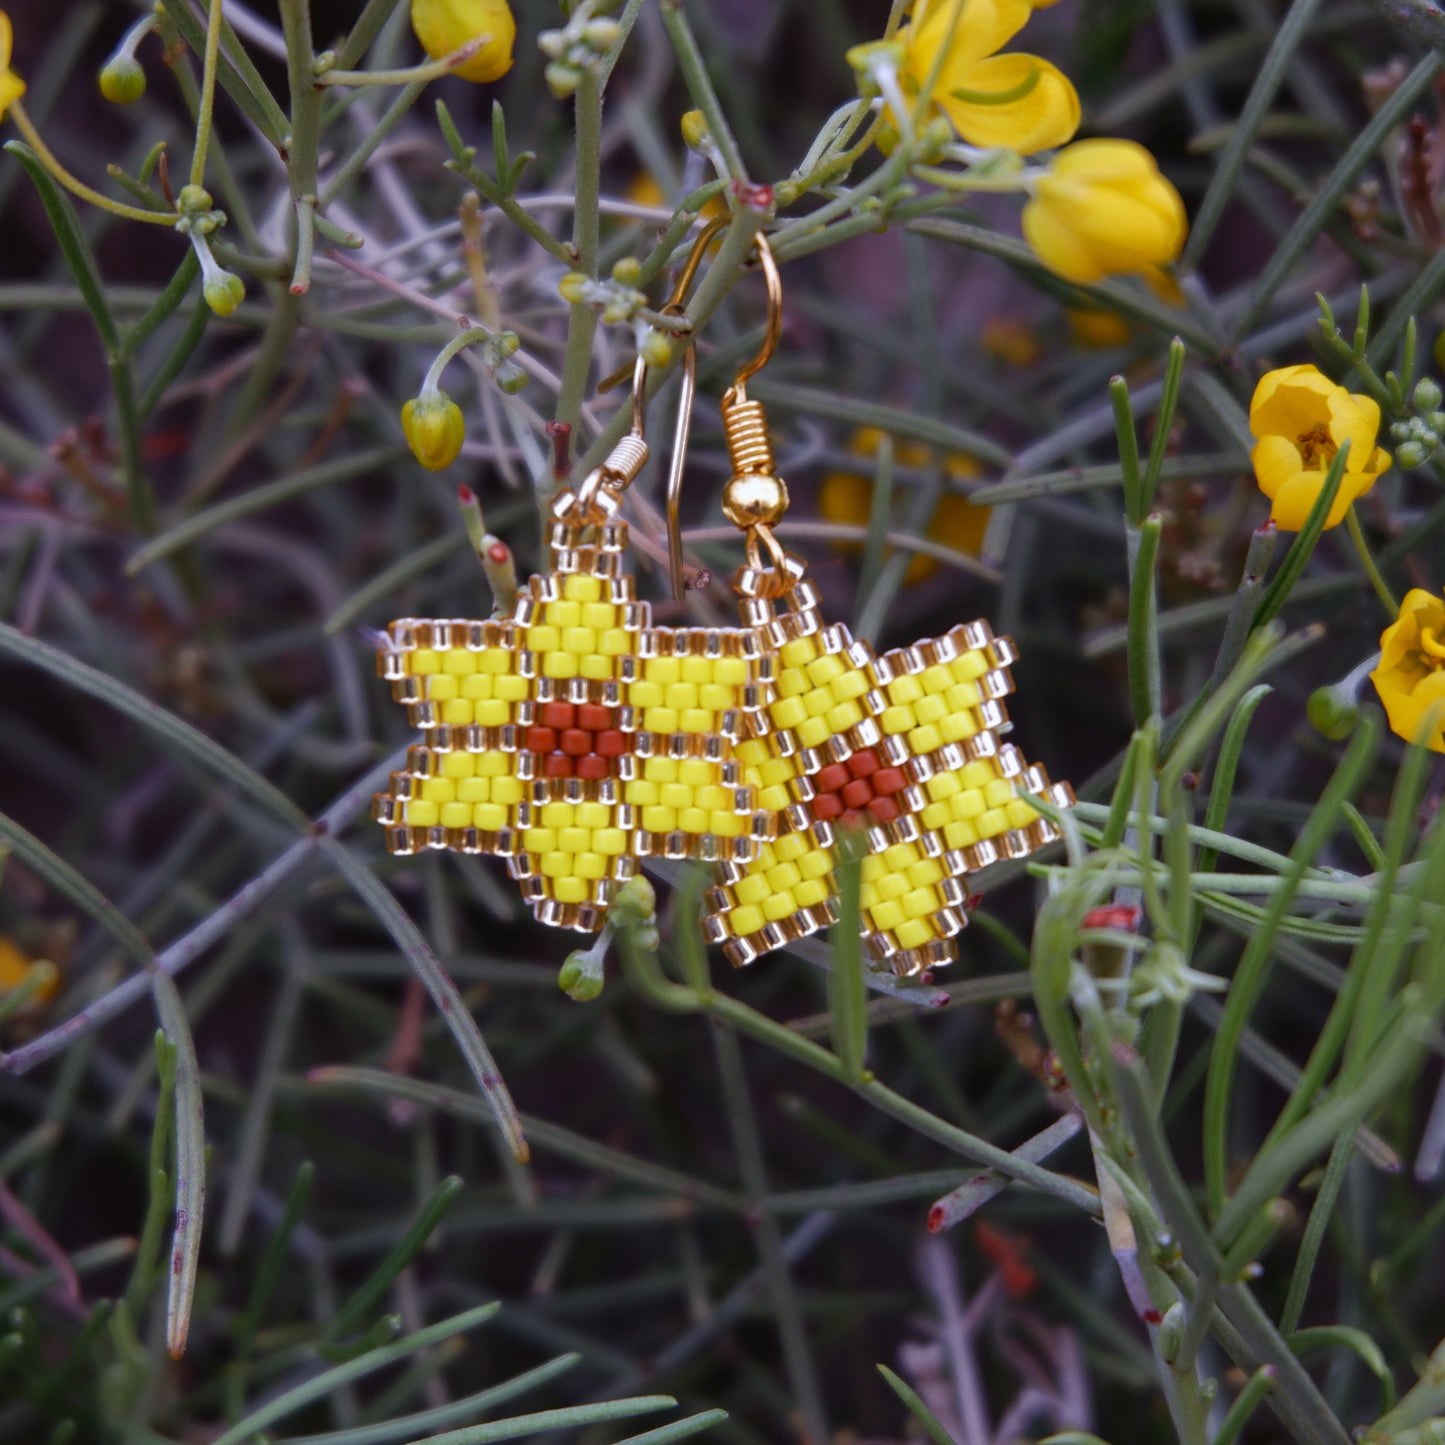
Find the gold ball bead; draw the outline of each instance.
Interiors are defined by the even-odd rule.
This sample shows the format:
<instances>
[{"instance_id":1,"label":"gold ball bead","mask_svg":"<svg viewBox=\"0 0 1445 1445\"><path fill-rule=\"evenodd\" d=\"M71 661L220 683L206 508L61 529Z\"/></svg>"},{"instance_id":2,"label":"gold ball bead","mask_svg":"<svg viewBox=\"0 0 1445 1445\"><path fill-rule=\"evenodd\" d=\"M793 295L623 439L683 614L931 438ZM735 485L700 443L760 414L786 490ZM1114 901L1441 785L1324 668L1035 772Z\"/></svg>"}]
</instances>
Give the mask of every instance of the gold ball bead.
<instances>
[{"instance_id":1,"label":"gold ball bead","mask_svg":"<svg viewBox=\"0 0 1445 1445\"><path fill-rule=\"evenodd\" d=\"M761 474L743 474L733 476L726 484L723 496L723 511L728 520L742 530L755 525L774 525L783 519L788 507L788 494L786 485L781 477Z\"/></svg>"}]
</instances>

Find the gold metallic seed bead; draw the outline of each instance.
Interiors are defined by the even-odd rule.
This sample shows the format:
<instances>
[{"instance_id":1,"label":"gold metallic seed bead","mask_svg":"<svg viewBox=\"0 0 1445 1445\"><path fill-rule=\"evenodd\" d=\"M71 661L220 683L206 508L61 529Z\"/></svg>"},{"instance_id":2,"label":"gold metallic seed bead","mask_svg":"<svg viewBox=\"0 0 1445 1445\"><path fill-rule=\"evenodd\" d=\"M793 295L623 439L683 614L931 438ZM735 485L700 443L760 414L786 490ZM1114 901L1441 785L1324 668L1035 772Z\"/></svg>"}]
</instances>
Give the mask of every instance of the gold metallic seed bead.
<instances>
[{"instance_id":1,"label":"gold metallic seed bead","mask_svg":"<svg viewBox=\"0 0 1445 1445\"><path fill-rule=\"evenodd\" d=\"M772 526L781 521L787 511L789 499L786 485L782 478L771 475L743 474L732 477L725 486L723 497L723 511L728 520L741 530L758 524Z\"/></svg>"}]
</instances>

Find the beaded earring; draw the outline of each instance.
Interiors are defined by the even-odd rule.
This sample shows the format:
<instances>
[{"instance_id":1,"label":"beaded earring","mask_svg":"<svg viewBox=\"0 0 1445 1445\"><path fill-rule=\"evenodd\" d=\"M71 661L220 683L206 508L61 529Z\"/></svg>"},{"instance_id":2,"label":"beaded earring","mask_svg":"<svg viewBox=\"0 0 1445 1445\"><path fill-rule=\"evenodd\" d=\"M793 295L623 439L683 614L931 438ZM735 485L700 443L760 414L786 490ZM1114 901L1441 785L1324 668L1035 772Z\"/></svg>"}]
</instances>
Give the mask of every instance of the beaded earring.
<instances>
[{"instance_id":1,"label":"beaded earring","mask_svg":"<svg viewBox=\"0 0 1445 1445\"><path fill-rule=\"evenodd\" d=\"M1023 794L1070 807L1074 794L999 738L1011 728L1002 700L1012 689L1013 644L980 620L956 626L943 636L879 655L842 624L825 622L803 561L784 550L772 531L788 509L787 487L777 472L762 404L747 397L746 383L770 358L781 328L781 281L766 239L756 242L769 293L769 325L761 352L741 370L720 403L733 474L723 491L723 512L746 536L746 562L734 578L744 626L755 634L762 657L763 705L746 713L735 753L773 827L750 857L721 859L721 882L707 894L706 933L737 966L837 921L836 865L841 837L854 831L862 838L861 885L862 930L871 963L907 977L949 962L956 955L952 939L967 922L968 875L1002 858L1021 858L1060 835Z\"/></svg>"},{"instance_id":2,"label":"beaded earring","mask_svg":"<svg viewBox=\"0 0 1445 1445\"><path fill-rule=\"evenodd\" d=\"M621 497L648 458L642 411L647 367L639 360L634 375L632 428L601 465L554 501L550 534L551 571L529 579L507 620L405 619L392 623L377 667L424 736L372 808L395 855L431 848L502 856L539 921L590 932L600 928L614 894L645 857L692 858L741 866L753 858L771 826L733 751L747 706L759 706L763 643L755 631L743 628L657 627L624 567L629 527L618 515Z\"/></svg>"}]
</instances>

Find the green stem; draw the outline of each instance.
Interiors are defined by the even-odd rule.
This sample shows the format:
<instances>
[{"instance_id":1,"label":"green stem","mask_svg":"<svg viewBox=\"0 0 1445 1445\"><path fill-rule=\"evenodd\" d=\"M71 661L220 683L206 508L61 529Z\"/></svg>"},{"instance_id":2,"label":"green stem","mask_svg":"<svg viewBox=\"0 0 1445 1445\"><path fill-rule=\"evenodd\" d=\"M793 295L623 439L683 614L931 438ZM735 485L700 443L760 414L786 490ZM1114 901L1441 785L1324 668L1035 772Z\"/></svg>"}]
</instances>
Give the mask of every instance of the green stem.
<instances>
[{"instance_id":1,"label":"green stem","mask_svg":"<svg viewBox=\"0 0 1445 1445\"><path fill-rule=\"evenodd\" d=\"M738 146L724 115L695 36L682 8L682 0L662 0L661 9L663 23L677 58L679 70L689 95L706 119L708 128L729 173L735 180L746 181L747 175Z\"/></svg>"},{"instance_id":2,"label":"green stem","mask_svg":"<svg viewBox=\"0 0 1445 1445\"><path fill-rule=\"evenodd\" d=\"M413 106L424 90L427 82L423 80L417 80L404 87L355 151L332 175L320 192L319 205L323 209L341 193L360 172L377 148L390 134Z\"/></svg>"},{"instance_id":3,"label":"green stem","mask_svg":"<svg viewBox=\"0 0 1445 1445\"><path fill-rule=\"evenodd\" d=\"M211 135L222 20L222 0L210 0L204 52L202 84L195 142L190 171L190 184L203 187L208 149Z\"/></svg>"},{"instance_id":4,"label":"green stem","mask_svg":"<svg viewBox=\"0 0 1445 1445\"><path fill-rule=\"evenodd\" d=\"M438 392L441 375L445 368L453 358L469 345L490 340L493 334L487 329L479 326L465 329L449 341L438 354L425 376L421 391L424 396Z\"/></svg>"},{"instance_id":5,"label":"green stem","mask_svg":"<svg viewBox=\"0 0 1445 1445\"><path fill-rule=\"evenodd\" d=\"M1392 620L1399 615L1399 605L1386 583L1377 566L1364 536L1355 505L1351 504L1347 510L1345 518L1349 534L1363 565L1366 574L1384 608Z\"/></svg>"},{"instance_id":6,"label":"green stem","mask_svg":"<svg viewBox=\"0 0 1445 1445\"><path fill-rule=\"evenodd\" d=\"M290 289L293 295L305 294L310 284L310 263L314 233L312 218L316 202L322 93L316 85L310 9L310 0L281 0L280 10L286 44L291 108L287 168L297 227L296 260Z\"/></svg>"}]
</instances>

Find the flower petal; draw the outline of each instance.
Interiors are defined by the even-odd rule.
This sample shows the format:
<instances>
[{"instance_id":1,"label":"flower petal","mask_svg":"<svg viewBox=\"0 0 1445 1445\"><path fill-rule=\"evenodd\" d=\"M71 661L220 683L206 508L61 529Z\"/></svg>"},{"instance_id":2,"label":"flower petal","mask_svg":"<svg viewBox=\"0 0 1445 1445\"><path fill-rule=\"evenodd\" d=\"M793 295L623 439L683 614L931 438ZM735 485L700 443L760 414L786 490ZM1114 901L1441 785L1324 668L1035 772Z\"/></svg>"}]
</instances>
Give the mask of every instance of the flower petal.
<instances>
[{"instance_id":1,"label":"flower petal","mask_svg":"<svg viewBox=\"0 0 1445 1445\"><path fill-rule=\"evenodd\" d=\"M1329 421L1328 401L1331 396L1343 390L1312 365L1299 365L1270 371L1257 382L1250 409L1250 429L1256 437L1273 434L1296 439L1320 425L1327 425Z\"/></svg>"},{"instance_id":2,"label":"flower petal","mask_svg":"<svg viewBox=\"0 0 1445 1445\"><path fill-rule=\"evenodd\" d=\"M1063 145L1073 137L1080 120L1080 103L1073 85L1063 73L1047 61L1027 54L1012 53L979 60L968 66L946 64L940 72L933 97L966 142L981 147L1002 147L1026 154ZM992 104L961 97L960 91L975 95L1004 95L1030 87L1017 99Z\"/></svg>"},{"instance_id":3,"label":"flower petal","mask_svg":"<svg viewBox=\"0 0 1445 1445\"><path fill-rule=\"evenodd\" d=\"M1090 251L1071 228L1040 200L1034 199L1025 204L1021 217L1021 227L1025 240L1046 268L1068 281L1083 285L1091 284L1103 278L1104 272Z\"/></svg>"},{"instance_id":4,"label":"flower petal","mask_svg":"<svg viewBox=\"0 0 1445 1445\"><path fill-rule=\"evenodd\" d=\"M1265 435L1250 452L1258 486L1266 496L1273 499L1287 482L1304 471L1302 458L1296 446L1288 438L1277 435Z\"/></svg>"},{"instance_id":5,"label":"flower petal","mask_svg":"<svg viewBox=\"0 0 1445 1445\"><path fill-rule=\"evenodd\" d=\"M1274 496L1270 517L1281 530L1301 531L1324 487L1325 473L1320 470L1300 471L1284 481ZM1367 474L1347 472L1343 476L1324 524L1325 529L1333 528L1342 522L1350 505L1373 485L1374 478Z\"/></svg>"},{"instance_id":6,"label":"flower petal","mask_svg":"<svg viewBox=\"0 0 1445 1445\"><path fill-rule=\"evenodd\" d=\"M25 93L26 87L24 82L12 72L0 68L0 119L2 119L8 107Z\"/></svg>"},{"instance_id":7,"label":"flower petal","mask_svg":"<svg viewBox=\"0 0 1445 1445\"><path fill-rule=\"evenodd\" d=\"M898 36L906 44L904 71L914 77L920 89L926 85L940 50L946 51L939 78L955 65L965 67L996 52L1024 27L1032 13L1028 0L919 0L912 24Z\"/></svg>"},{"instance_id":8,"label":"flower petal","mask_svg":"<svg viewBox=\"0 0 1445 1445\"><path fill-rule=\"evenodd\" d=\"M13 34L11 22L5 10L0 10L0 72L8 69L12 58Z\"/></svg>"}]
</instances>

